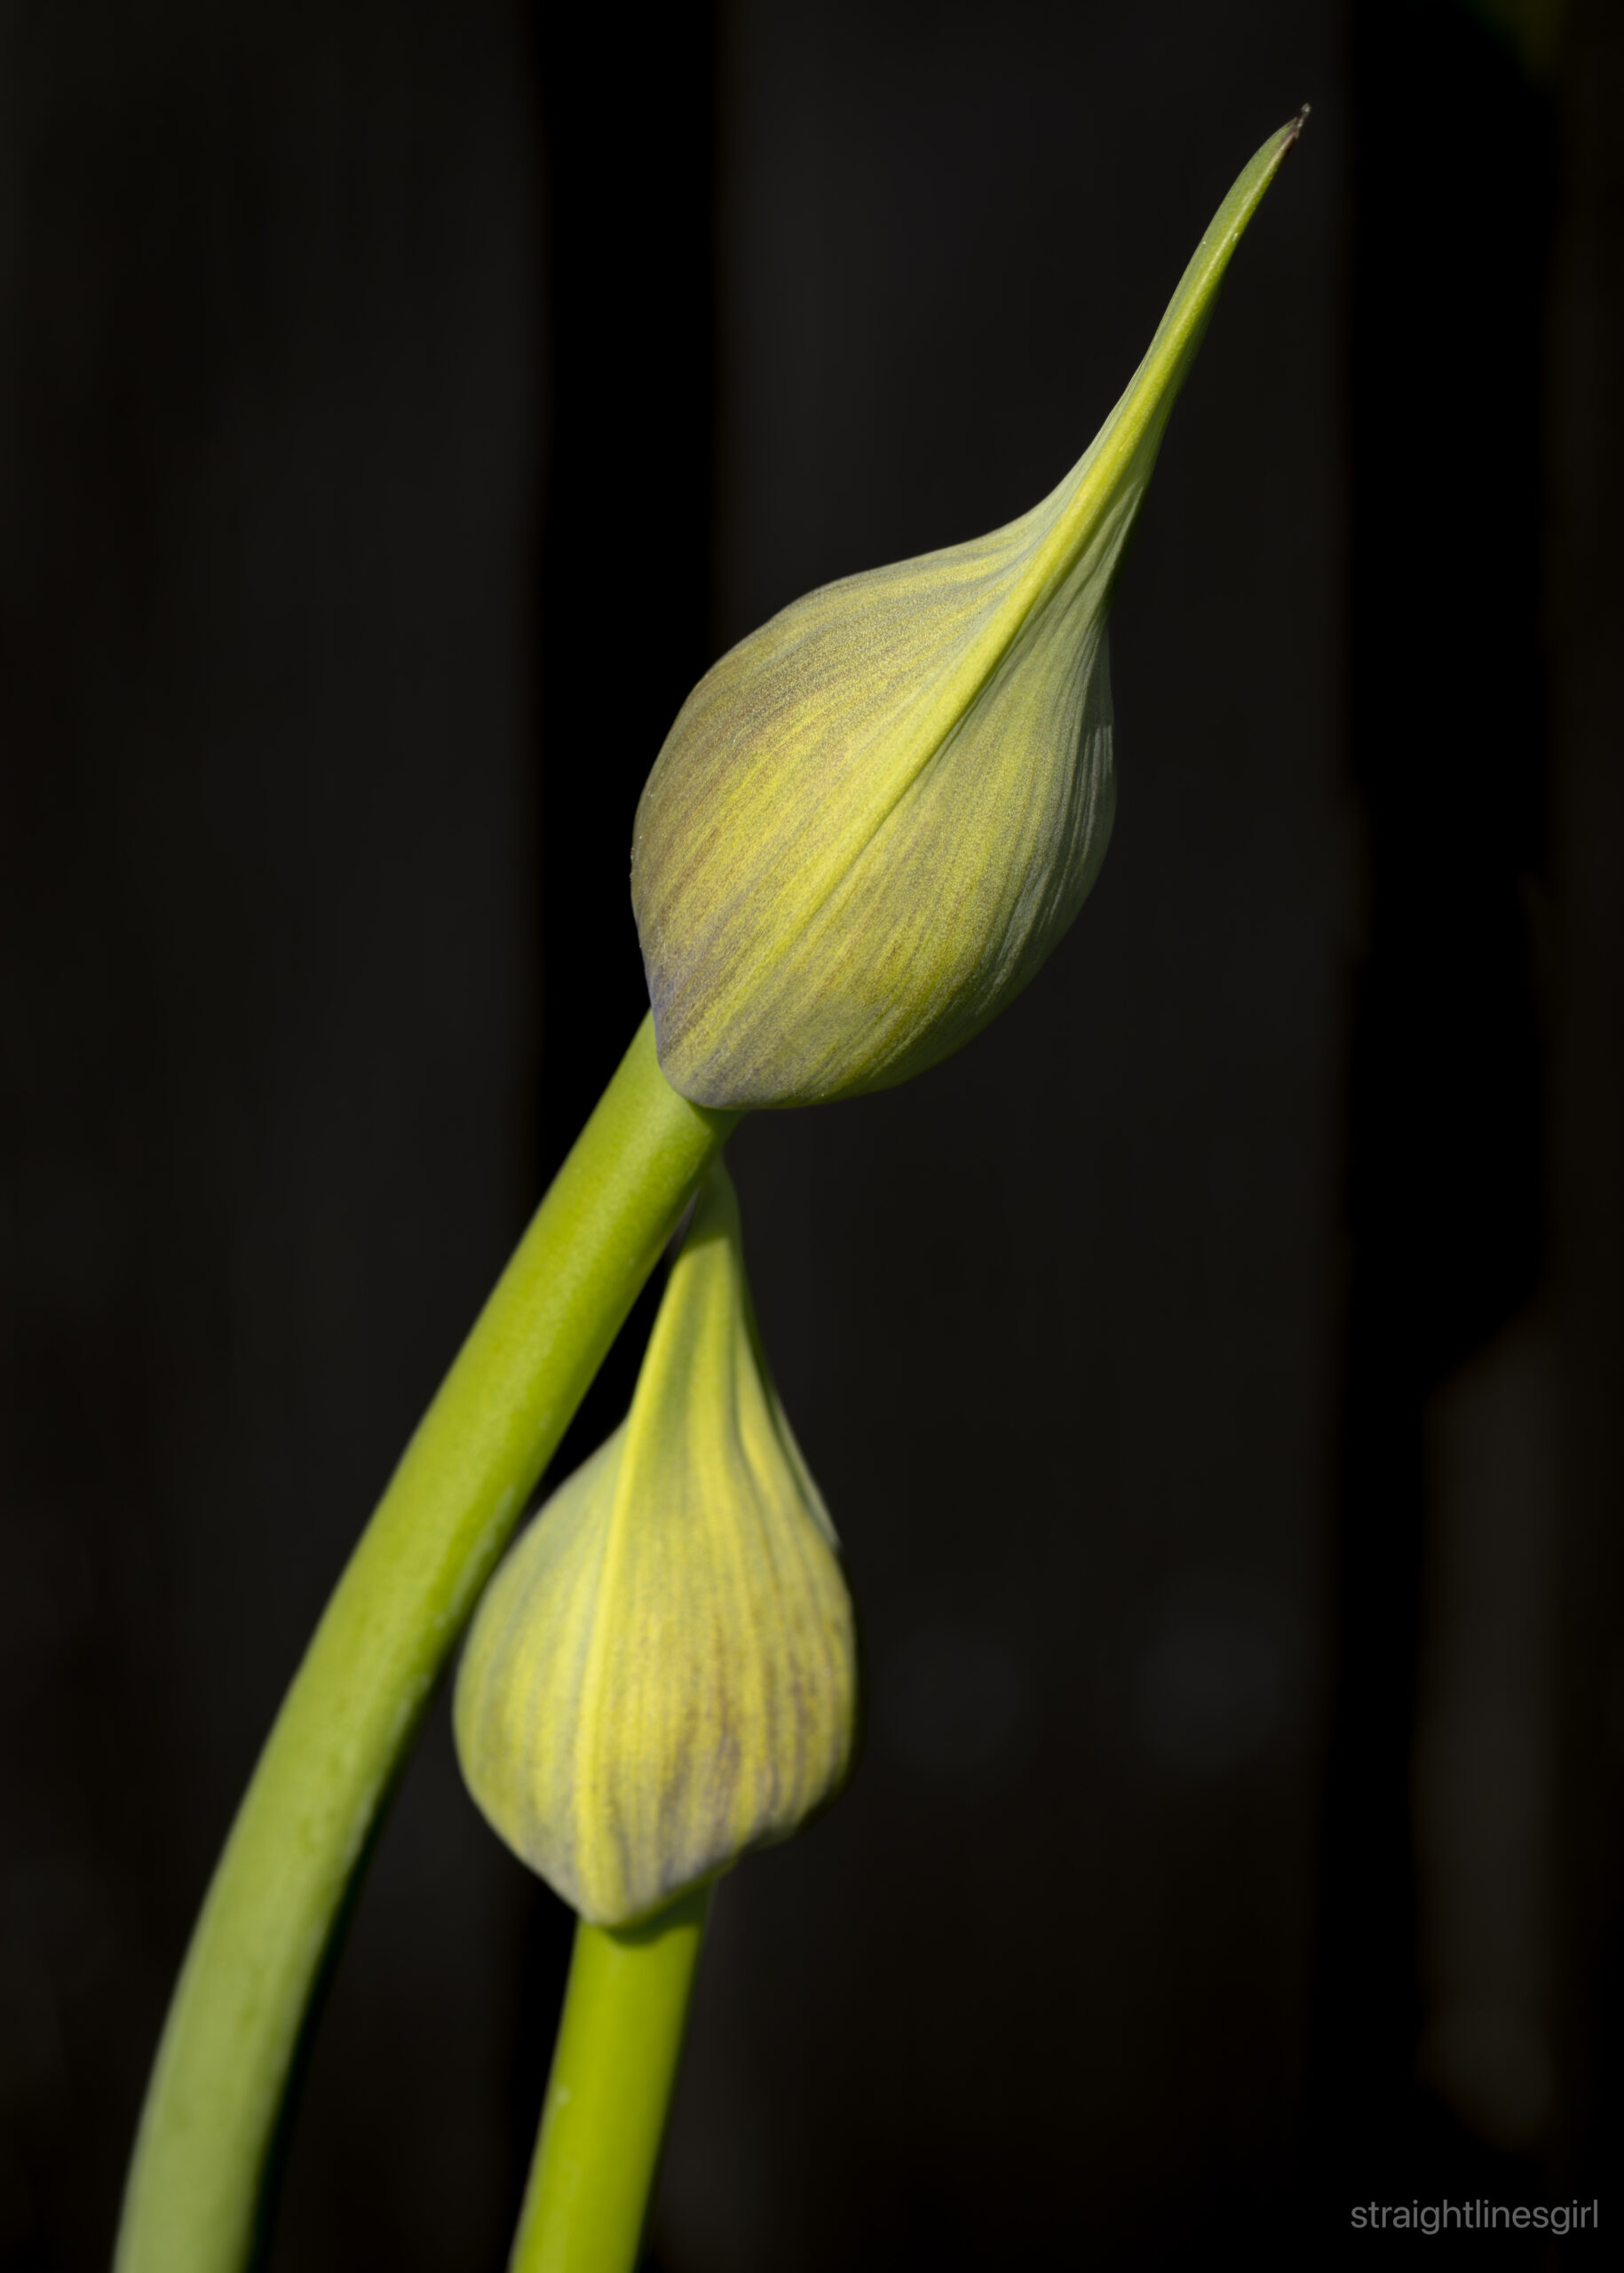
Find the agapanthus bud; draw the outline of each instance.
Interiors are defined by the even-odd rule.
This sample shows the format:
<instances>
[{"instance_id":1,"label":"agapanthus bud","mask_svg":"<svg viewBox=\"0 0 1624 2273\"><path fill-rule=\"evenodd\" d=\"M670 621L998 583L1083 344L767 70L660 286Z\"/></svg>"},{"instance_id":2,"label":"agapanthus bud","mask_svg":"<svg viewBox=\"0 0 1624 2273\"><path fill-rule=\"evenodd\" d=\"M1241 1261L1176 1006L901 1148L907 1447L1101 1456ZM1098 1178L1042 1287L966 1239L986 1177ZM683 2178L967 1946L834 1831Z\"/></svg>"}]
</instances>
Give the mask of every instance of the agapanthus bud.
<instances>
[{"instance_id":1,"label":"agapanthus bud","mask_svg":"<svg viewBox=\"0 0 1624 2273\"><path fill-rule=\"evenodd\" d=\"M636 815L631 883L663 1073L678 1092L709 1106L788 1106L887 1088L963 1045L1032 978L1074 919L1104 859L1114 804L1105 622L1116 573L1169 414L1233 249L1302 123L1300 117L1270 140L1241 175L1201 242L1138 370L1089 450L1055 492L1023 518L986 537L828 585L793 604L713 666L684 706L655 764Z\"/></svg>"},{"instance_id":2,"label":"agapanthus bud","mask_svg":"<svg viewBox=\"0 0 1624 2273\"><path fill-rule=\"evenodd\" d=\"M617 1926L644 1915L755 1846L786 1837L840 1786L851 1762L855 1730L856 1667L852 1615L832 1527L768 1376L744 1276L736 1198L725 1170L713 1168L660 1309L627 1422L550 1500L499 1565L473 1620L456 1685L453 1722L463 1774L477 1803L502 1838L591 1923Z\"/></svg>"}]
</instances>

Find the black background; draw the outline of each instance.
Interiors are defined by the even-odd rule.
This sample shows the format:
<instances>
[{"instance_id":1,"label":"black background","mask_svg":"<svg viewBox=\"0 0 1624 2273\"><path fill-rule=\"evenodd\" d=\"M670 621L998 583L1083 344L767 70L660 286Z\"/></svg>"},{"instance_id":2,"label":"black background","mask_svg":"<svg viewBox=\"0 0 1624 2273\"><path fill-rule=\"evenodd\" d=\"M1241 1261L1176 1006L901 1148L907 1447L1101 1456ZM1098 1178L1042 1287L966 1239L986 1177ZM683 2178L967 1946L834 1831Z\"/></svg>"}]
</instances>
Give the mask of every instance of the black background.
<instances>
[{"instance_id":1,"label":"black background","mask_svg":"<svg viewBox=\"0 0 1624 2273\"><path fill-rule=\"evenodd\" d=\"M476 0L124 9L83 0L0 18L3 1247L0 1475L0 2260L20 2273L103 2265L147 2062L206 1872L303 1639L414 1418L644 1008L625 868L635 797L673 713L708 661L801 590L1005 521L1053 484L1107 410L1229 179L1306 97L1315 114L1236 259L1137 534L1113 629L1121 801L1110 859L1074 934L1030 993L961 1059L882 1098L745 1123L733 1145L765 1339L841 1532L866 1623L868 1733L853 1789L805 1840L745 1865L718 1895L656 2236L665 2273L1081 2262L1336 2261L1356 2201L1619 2198L1621 1857L1620 744L1620 23L1606 5L1381 4L769 0L609 16ZM384 1833L313 2063L274 2261L288 2268L499 2266L543 2078L571 1921L493 1842L459 1792L440 1710ZM649 1296L575 1425L560 1472L624 1409Z\"/></svg>"}]
</instances>

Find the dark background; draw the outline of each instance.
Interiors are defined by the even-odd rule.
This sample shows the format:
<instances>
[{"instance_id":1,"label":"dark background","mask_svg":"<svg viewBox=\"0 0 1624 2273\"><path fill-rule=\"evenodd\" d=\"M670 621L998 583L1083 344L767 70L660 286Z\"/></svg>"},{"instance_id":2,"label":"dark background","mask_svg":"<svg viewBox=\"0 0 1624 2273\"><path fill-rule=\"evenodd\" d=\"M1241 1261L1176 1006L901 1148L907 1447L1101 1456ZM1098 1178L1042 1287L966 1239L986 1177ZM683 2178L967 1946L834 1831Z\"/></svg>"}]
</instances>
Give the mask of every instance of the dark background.
<instances>
[{"instance_id":1,"label":"dark background","mask_svg":"<svg viewBox=\"0 0 1624 2273\"><path fill-rule=\"evenodd\" d=\"M486 0L13 4L0 14L0 2262L20 2273L103 2266L147 2065L209 1865L303 1640L409 1427L644 1007L625 875L635 797L682 695L717 653L812 583L995 526L1050 487L1105 416L1229 179L1306 97L1315 115L1238 256L1137 535L1113 630L1122 803L1102 883L1050 970L970 1053L888 1097L745 1124L732 1146L767 1344L846 1546L869 1655L867 1756L850 1794L805 1840L745 1865L719 1894L658 2224L665 2273L1073 2263L1339 2262L1355 2200L1598 2198L1620 2220L1624 1626L1620 1619L1620 622L1624 28L1608 5L1148 1L772 0L598 15ZM286 2269L499 2267L541 2091L571 1921L487 1835L457 1786L441 1707L384 1836L314 2061L274 2261ZM559 1461L590 1449L630 1394L646 1300Z\"/></svg>"}]
</instances>

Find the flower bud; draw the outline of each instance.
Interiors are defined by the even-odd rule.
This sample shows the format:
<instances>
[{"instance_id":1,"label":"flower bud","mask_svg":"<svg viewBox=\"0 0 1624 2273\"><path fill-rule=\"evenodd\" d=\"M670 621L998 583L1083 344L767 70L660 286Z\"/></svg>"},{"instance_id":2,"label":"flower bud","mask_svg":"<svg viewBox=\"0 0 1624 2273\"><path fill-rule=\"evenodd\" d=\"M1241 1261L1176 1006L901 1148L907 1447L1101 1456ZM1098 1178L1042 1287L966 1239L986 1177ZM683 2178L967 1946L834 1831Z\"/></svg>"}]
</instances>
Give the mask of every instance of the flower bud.
<instances>
[{"instance_id":1,"label":"flower bud","mask_svg":"<svg viewBox=\"0 0 1624 2273\"><path fill-rule=\"evenodd\" d=\"M1300 117L1270 140L1240 178L1197 249L1144 360L1095 441L1058 488L1022 519L980 540L834 582L794 603L714 665L685 704L659 756L638 808L632 858L632 891L663 1073L678 1092L709 1107L789 1106L890 1087L960 1049L1030 981L1074 919L1104 859L1114 801L1105 620L1117 572L1170 412L1233 249L1302 123Z\"/></svg>"},{"instance_id":2,"label":"flower bud","mask_svg":"<svg viewBox=\"0 0 1624 2273\"><path fill-rule=\"evenodd\" d=\"M462 1772L477 1803L503 1840L591 1923L619 1926L646 1914L757 1845L785 1838L840 1787L851 1762L855 1730L856 1667L853 1619L833 1529L768 1377L744 1275L736 1196L721 1168L713 1168L664 1296L626 1422L554 1495L514 1543L479 1604L457 1678L453 1720Z\"/></svg>"}]
</instances>

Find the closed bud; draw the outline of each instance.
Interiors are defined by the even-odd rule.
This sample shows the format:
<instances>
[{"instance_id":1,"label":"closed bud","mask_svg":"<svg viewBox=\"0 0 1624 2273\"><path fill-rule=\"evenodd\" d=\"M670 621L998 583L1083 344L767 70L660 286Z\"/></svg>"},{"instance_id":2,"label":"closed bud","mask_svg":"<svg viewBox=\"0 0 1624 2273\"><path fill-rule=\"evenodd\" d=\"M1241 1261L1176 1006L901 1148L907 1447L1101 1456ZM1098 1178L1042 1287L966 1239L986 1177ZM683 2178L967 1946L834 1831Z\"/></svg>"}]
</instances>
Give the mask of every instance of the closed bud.
<instances>
[{"instance_id":1,"label":"closed bud","mask_svg":"<svg viewBox=\"0 0 1624 2273\"><path fill-rule=\"evenodd\" d=\"M796 602L717 662L685 704L656 762L636 815L631 883L663 1073L689 1099L713 1107L790 1106L885 1088L940 1060L970 1040L1034 976L1074 919L1104 859L1114 804L1106 615L1121 558L1150 477L1163 430L1232 250L1303 121L1275 135L1242 174L1202 241L1136 375L1089 451L1056 490L1025 517L987 537L828 585Z\"/></svg>"},{"instance_id":2,"label":"closed bud","mask_svg":"<svg viewBox=\"0 0 1624 2273\"><path fill-rule=\"evenodd\" d=\"M473 1799L503 1839L590 1922L614 1926L642 1917L757 1845L785 1838L839 1788L850 1764L855 1732L856 1665L852 1614L832 1527L767 1374L743 1271L736 1197L721 1168L713 1168L664 1296L626 1422L552 1497L511 1548L479 1605L460 1668L453 1712L458 1757Z\"/></svg>"}]
</instances>

